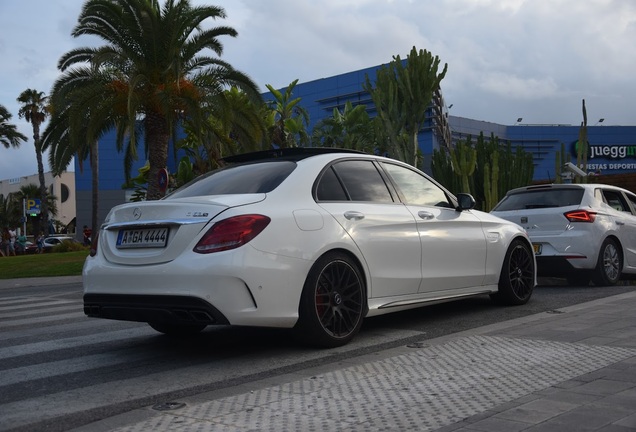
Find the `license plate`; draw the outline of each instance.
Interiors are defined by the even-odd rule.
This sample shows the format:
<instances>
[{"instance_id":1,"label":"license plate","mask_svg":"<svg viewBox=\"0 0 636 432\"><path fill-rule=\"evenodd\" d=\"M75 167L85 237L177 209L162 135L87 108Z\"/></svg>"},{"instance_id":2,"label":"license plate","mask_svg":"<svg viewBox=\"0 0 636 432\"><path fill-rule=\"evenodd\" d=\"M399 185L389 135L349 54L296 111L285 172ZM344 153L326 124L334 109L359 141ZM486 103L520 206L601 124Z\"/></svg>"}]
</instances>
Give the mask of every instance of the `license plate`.
<instances>
[{"instance_id":1,"label":"license plate","mask_svg":"<svg viewBox=\"0 0 636 432\"><path fill-rule=\"evenodd\" d=\"M534 251L535 255L540 255L542 250L542 245L540 244L533 244Z\"/></svg>"},{"instance_id":2,"label":"license plate","mask_svg":"<svg viewBox=\"0 0 636 432\"><path fill-rule=\"evenodd\" d=\"M116 244L116 248L161 248L166 246L169 233L169 227L154 227L156 228L134 229L123 229L119 231Z\"/></svg>"}]
</instances>

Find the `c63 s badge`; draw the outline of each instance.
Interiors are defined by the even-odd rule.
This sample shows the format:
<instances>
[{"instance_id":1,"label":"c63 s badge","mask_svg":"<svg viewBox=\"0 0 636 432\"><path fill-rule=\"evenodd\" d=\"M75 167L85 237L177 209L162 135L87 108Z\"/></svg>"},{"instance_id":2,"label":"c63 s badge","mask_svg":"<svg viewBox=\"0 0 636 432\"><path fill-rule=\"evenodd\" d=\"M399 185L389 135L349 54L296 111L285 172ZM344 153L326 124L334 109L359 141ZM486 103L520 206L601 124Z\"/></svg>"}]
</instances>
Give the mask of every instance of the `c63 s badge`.
<instances>
[{"instance_id":1,"label":"c63 s badge","mask_svg":"<svg viewBox=\"0 0 636 432\"><path fill-rule=\"evenodd\" d=\"M195 212L187 212L186 215L188 217L207 217L209 213L205 212L201 212L197 211Z\"/></svg>"}]
</instances>

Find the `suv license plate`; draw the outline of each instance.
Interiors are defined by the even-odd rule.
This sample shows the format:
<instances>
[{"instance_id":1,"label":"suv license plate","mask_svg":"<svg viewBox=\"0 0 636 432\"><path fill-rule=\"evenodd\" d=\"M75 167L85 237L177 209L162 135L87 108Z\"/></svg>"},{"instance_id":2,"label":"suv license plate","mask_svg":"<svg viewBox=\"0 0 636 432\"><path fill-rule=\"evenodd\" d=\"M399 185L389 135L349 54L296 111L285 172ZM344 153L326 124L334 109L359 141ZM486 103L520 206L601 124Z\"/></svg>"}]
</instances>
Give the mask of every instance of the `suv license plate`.
<instances>
[{"instance_id":1,"label":"suv license plate","mask_svg":"<svg viewBox=\"0 0 636 432\"><path fill-rule=\"evenodd\" d=\"M123 229L119 231L116 244L116 248L162 248L166 246L169 233L169 227L154 227L156 228L140 229Z\"/></svg>"},{"instance_id":2,"label":"suv license plate","mask_svg":"<svg viewBox=\"0 0 636 432\"><path fill-rule=\"evenodd\" d=\"M533 247L535 255L540 255L542 250L542 245L540 244L533 244Z\"/></svg>"}]
</instances>

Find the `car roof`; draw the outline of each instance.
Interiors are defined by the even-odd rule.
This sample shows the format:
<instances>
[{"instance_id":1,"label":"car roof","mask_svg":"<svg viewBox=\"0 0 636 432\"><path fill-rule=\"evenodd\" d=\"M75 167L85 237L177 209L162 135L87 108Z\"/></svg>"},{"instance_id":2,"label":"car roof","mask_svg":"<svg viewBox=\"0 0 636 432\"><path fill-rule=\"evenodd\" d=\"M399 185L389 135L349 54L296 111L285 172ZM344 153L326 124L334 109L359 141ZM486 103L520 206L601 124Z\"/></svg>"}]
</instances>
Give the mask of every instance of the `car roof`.
<instances>
[{"instance_id":1,"label":"car roof","mask_svg":"<svg viewBox=\"0 0 636 432\"><path fill-rule=\"evenodd\" d=\"M553 184L545 184L531 185L513 189L508 192L508 194L512 194L529 191L534 191L554 189L570 189L574 188L585 189L591 189L602 188L619 190L623 190L629 192L628 190L617 186L607 184L595 183L569 183L557 184L551 183Z\"/></svg>"},{"instance_id":2,"label":"car roof","mask_svg":"<svg viewBox=\"0 0 636 432\"><path fill-rule=\"evenodd\" d=\"M295 147L291 148L272 149L229 156L222 159L225 163L240 163L258 161L272 159L280 159L298 161L312 156L336 153L368 154L355 150L339 148L319 147Z\"/></svg>"}]
</instances>

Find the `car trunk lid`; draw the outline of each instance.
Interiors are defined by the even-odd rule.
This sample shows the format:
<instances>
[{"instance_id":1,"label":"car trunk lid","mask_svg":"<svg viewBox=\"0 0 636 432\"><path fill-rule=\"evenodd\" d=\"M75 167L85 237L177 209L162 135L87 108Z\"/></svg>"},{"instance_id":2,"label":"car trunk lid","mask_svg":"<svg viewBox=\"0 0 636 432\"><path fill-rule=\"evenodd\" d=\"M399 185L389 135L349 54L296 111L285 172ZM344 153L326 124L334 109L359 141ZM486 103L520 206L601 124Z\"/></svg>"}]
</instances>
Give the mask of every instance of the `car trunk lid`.
<instances>
[{"instance_id":1,"label":"car trunk lid","mask_svg":"<svg viewBox=\"0 0 636 432\"><path fill-rule=\"evenodd\" d=\"M100 232L99 241L99 250L109 262L126 265L144 265L165 263L173 260L195 244L201 233L213 219L229 208L261 201L265 198L265 194L244 194L242 195L225 195L149 201L125 204L114 208L110 213Z\"/></svg>"}]
</instances>

